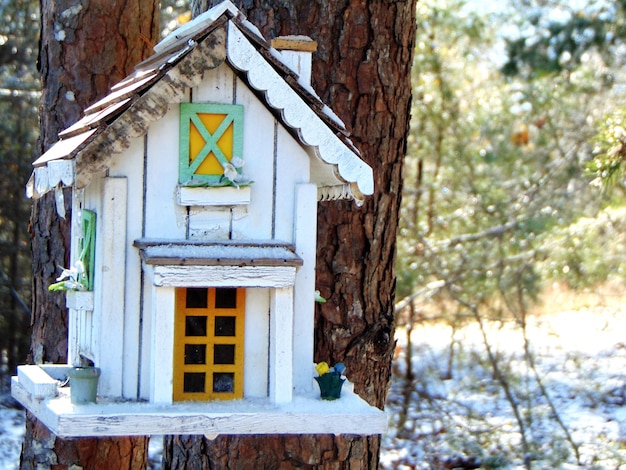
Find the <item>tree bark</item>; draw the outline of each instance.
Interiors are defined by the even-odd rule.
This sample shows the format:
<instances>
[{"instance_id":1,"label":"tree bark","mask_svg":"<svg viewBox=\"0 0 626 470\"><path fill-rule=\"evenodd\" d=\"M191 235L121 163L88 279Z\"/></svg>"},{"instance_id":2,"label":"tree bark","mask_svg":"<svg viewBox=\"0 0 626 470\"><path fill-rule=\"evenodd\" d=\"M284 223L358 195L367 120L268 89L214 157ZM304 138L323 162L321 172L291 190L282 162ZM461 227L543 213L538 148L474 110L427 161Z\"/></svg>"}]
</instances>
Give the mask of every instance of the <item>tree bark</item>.
<instances>
[{"instance_id":1,"label":"tree bark","mask_svg":"<svg viewBox=\"0 0 626 470\"><path fill-rule=\"evenodd\" d=\"M58 133L79 119L83 109L107 93L111 85L119 81L131 72L136 64L152 53L151 46L158 38L159 28L158 24L159 4L158 0L93 0L88 2L73 0L41 0L41 13L42 19L39 64L43 90L40 112L40 150L45 152L57 139ZM71 191L64 190L64 203L67 214L65 220L57 215L54 193L50 193L33 203L30 226L33 276L32 329L30 360L35 363L49 362L60 363L67 361L67 313L63 293L48 293L48 287L59 274L59 266L67 267L69 263L69 224ZM29 415L21 458L21 469L46 468L63 469L75 466L93 469L104 468L146 468L148 437L133 438L125 437L106 439L61 439L53 435L33 417Z\"/></svg>"},{"instance_id":2,"label":"tree bark","mask_svg":"<svg viewBox=\"0 0 626 470\"><path fill-rule=\"evenodd\" d=\"M348 367L348 375L361 397L379 408L383 408L390 381L394 331L395 245L402 181L402 169L409 127L411 94L410 78L415 30L415 0L233 0L267 38L292 34L308 35L318 42L318 50L313 56L313 86L325 102L345 121L364 160L374 168L375 192L360 209L348 201L321 203L318 212L317 286L328 302L317 307L315 323L315 361L342 362ZM180 469L288 468L361 469L377 469L380 446L380 436L220 436L212 442L201 436L169 436L164 445L164 467ZM211 0L195 0L194 16L219 2Z\"/></svg>"}]
</instances>

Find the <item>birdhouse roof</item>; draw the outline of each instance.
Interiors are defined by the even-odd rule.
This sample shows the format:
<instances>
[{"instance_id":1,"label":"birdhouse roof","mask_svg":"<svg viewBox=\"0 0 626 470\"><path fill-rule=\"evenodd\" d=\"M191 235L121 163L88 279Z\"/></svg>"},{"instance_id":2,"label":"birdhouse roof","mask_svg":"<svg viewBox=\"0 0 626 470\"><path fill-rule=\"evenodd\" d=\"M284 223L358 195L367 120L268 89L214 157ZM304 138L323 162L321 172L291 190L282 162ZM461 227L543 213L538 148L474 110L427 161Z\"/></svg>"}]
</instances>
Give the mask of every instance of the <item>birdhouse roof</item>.
<instances>
[{"instance_id":1,"label":"birdhouse roof","mask_svg":"<svg viewBox=\"0 0 626 470\"><path fill-rule=\"evenodd\" d=\"M155 54L137 66L132 74L114 86L108 95L86 109L83 118L59 134L60 140L34 162L34 171L27 188L28 196L37 197L56 187L73 185L84 187L93 175L106 169L111 158L128 148L132 139L146 134L151 123L163 117L170 104L183 101L187 89L201 83L204 72L227 62L282 124L312 156L312 180L321 187L350 189L348 195L359 202L373 193L373 177L371 168L362 160L343 123L287 63L280 51L276 50L231 2L226 0L175 31L154 47Z\"/></svg>"}]
</instances>

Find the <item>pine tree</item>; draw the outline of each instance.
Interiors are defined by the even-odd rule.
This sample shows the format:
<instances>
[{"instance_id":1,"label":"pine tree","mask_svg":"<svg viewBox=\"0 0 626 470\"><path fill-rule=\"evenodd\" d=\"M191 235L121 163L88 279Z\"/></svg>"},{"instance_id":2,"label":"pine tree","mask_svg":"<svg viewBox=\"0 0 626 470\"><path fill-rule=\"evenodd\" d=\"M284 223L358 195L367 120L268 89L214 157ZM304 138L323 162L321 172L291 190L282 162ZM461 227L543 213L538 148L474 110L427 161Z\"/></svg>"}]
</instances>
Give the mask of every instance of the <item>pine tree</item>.
<instances>
[{"instance_id":1,"label":"pine tree","mask_svg":"<svg viewBox=\"0 0 626 470\"><path fill-rule=\"evenodd\" d=\"M77 3L71 0L42 0L41 5L41 40L39 65L42 78L43 92L41 102L41 152L46 151L57 139L58 132L75 122L85 108L107 93L110 87L131 72L134 66L151 53L150 43L156 42L158 35L158 1L126 0L115 2ZM71 195L66 191L65 200L67 216L64 220L56 215L54 194L49 194L34 202L31 219L31 227L33 266L33 287L31 360L36 363L47 362L66 363L67 347L67 312L62 294L50 294L47 288L58 275L58 266L67 266L69 247L69 220ZM85 438L68 440L56 437L32 416L28 415L21 461L21 469L30 469L53 465L60 469L78 466L91 469L146 468L148 437Z\"/></svg>"}]
</instances>

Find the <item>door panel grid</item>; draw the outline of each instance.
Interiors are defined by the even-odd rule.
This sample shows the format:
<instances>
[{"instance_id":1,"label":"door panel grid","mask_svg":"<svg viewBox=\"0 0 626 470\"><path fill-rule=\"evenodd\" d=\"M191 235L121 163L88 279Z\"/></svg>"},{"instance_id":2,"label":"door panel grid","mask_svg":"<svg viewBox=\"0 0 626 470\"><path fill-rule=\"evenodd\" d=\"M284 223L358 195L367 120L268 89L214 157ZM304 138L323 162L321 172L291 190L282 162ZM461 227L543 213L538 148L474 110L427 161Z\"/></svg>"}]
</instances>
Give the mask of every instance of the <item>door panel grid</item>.
<instances>
[{"instance_id":1,"label":"door panel grid","mask_svg":"<svg viewBox=\"0 0 626 470\"><path fill-rule=\"evenodd\" d=\"M238 399L243 397L243 343L245 300L245 289L225 288L177 288L174 348L174 378L173 401L195 400L200 401Z\"/></svg>"}]
</instances>

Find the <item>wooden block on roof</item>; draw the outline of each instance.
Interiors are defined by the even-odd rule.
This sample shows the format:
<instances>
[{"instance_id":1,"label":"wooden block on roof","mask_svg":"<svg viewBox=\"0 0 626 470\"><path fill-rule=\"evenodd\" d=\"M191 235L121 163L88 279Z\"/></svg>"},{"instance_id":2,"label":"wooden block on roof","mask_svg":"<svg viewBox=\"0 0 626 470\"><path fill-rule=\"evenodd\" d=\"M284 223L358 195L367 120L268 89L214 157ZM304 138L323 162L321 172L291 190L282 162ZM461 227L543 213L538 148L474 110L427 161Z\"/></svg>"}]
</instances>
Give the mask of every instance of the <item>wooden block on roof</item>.
<instances>
[{"instance_id":1,"label":"wooden block on roof","mask_svg":"<svg viewBox=\"0 0 626 470\"><path fill-rule=\"evenodd\" d=\"M316 52L318 43L307 36L293 35L291 36L283 36L275 38L271 40L271 46L279 50L288 50L304 52Z\"/></svg>"}]
</instances>

